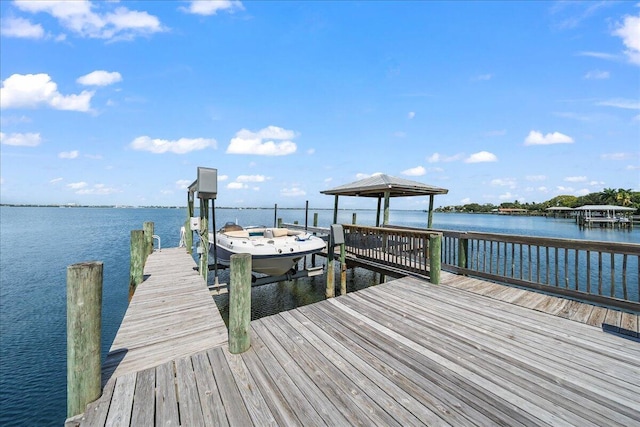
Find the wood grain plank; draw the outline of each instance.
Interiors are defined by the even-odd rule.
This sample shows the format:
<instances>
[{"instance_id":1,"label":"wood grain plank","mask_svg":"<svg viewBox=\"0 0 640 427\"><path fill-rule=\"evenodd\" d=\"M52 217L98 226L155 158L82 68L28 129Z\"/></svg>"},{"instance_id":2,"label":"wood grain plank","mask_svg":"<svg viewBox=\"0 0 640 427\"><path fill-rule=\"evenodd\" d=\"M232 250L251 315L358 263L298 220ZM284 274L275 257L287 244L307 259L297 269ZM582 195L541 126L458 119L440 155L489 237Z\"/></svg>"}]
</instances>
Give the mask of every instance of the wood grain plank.
<instances>
[{"instance_id":1,"label":"wood grain plank","mask_svg":"<svg viewBox=\"0 0 640 427\"><path fill-rule=\"evenodd\" d=\"M154 426L155 416L155 368L149 368L138 373L133 398L133 404L131 421L131 425L136 426Z\"/></svg>"},{"instance_id":2,"label":"wood grain plank","mask_svg":"<svg viewBox=\"0 0 640 427\"><path fill-rule=\"evenodd\" d=\"M156 367L156 393L155 397L156 401L155 405L156 411L155 410L156 425L163 426L179 426L180 422L178 405L175 387L175 383L174 362L168 362Z\"/></svg>"},{"instance_id":3,"label":"wood grain plank","mask_svg":"<svg viewBox=\"0 0 640 427\"><path fill-rule=\"evenodd\" d=\"M197 388L195 376L192 363L190 357L175 359L176 381L180 414L180 421L182 425L188 425L199 426L204 425L203 411L202 410Z\"/></svg>"}]
</instances>

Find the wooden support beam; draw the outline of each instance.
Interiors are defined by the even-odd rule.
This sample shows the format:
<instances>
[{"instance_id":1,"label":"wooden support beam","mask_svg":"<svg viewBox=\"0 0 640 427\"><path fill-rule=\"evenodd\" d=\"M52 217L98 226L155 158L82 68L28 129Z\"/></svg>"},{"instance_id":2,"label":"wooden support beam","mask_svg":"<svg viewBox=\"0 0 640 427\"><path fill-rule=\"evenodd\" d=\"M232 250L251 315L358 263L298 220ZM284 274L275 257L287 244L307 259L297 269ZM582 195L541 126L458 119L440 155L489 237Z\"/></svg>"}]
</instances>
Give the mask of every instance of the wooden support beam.
<instances>
[{"instance_id":1,"label":"wooden support beam","mask_svg":"<svg viewBox=\"0 0 640 427\"><path fill-rule=\"evenodd\" d=\"M146 247L144 237L144 230L131 230L130 247L130 271L129 294L129 302L132 298L136 288L143 280L143 274L145 259Z\"/></svg>"}]
</instances>

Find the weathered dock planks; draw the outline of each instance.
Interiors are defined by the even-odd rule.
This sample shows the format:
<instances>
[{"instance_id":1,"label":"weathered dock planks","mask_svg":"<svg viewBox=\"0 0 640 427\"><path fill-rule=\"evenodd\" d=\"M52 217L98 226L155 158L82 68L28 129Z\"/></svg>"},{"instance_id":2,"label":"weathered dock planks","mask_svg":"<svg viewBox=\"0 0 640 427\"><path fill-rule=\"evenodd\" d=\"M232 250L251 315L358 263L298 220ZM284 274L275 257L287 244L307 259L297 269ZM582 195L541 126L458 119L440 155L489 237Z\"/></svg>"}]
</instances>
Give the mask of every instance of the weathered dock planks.
<instances>
[{"instance_id":1,"label":"weathered dock planks","mask_svg":"<svg viewBox=\"0 0 640 427\"><path fill-rule=\"evenodd\" d=\"M145 351L149 365L137 370L137 363L116 371L103 390L103 398L89 405L80 424L90 426L119 425L247 426L280 425L382 425L386 426L507 425L529 425L629 426L640 425L640 344L605 332L587 323L608 319L638 329L638 316L589 306L452 274L443 274L441 286L414 278L404 278L251 322L251 348L242 354L231 354L221 340L201 341L201 348L168 345L175 353L160 351L161 357ZM138 304L150 311L125 318L122 328L136 330L127 323L133 319L181 318L181 311L168 314L147 300L155 298L151 287L144 287L165 263L148 263L150 277L138 289L134 298L146 295ZM199 283L198 297L211 301L203 282ZM165 293L166 310L173 310L173 299ZM172 281L183 282L182 275L171 273ZM181 340L176 334L166 340ZM188 299L186 289L181 298Z\"/></svg>"},{"instance_id":2,"label":"weathered dock planks","mask_svg":"<svg viewBox=\"0 0 640 427\"><path fill-rule=\"evenodd\" d=\"M149 256L145 266L145 281L138 285L105 361L103 365L103 383L114 377L155 367L180 357L190 355L208 348L225 344L227 340L227 330L217 307L211 297L202 278L194 268L195 263L191 255L187 254L184 248L170 248L155 252Z\"/></svg>"}]
</instances>

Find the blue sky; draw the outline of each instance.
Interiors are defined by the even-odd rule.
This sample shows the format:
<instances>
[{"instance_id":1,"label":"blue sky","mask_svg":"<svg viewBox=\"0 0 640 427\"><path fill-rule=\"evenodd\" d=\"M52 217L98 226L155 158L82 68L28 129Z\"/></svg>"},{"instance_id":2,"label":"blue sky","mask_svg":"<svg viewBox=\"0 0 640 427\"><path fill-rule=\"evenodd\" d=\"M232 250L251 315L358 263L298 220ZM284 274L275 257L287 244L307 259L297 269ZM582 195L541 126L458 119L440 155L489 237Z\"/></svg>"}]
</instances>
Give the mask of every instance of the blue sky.
<instances>
[{"instance_id":1,"label":"blue sky","mask_svg":"<svg viewBox=\"0 0 640 427\"><path fill-rule=\"evenodd\" d=\"M611 187L640 190L640 2L412 2L126 1L2 1L0 50L1 110L1 202L149 205L185 205L187 185L195 179L198 165L219 169L217 206L303 207L307 199L312 207L333 207L333 198L320 192L379 172L449 189L449 195L435 197L436 206L470 203L541 202L562 194L581 195ZM425 209L428 197L393 199L392 209ZM340 207L376 208L375 201L344 197Z\"/></svg>"}]
</instances>

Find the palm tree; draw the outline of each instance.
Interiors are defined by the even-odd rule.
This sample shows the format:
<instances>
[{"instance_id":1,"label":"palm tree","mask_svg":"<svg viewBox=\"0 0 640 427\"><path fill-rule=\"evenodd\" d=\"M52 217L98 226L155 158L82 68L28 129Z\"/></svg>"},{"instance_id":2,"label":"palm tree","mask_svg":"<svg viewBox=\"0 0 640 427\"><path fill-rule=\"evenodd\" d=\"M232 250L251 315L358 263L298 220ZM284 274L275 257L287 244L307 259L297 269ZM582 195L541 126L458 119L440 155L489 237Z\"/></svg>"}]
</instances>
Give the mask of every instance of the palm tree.
<instances>
[{"instance_id":1,"label":"palm tree","mask_svg":"<svg viewBox=\"0 0 640 427\"><path fill-rule=\"evenodd\" d=\"M632 189L625 189L619 188L617 192L615 200L622 206L630 206L631 204L631 197Z\"/></svg>"},{"instance_id":2,"label":"palm tree","mask_svg":"<svg viewBox=\"0 0 640 427\"><path fill-rule=\"evenodd\" d=\"M612 188L605 188L601 193L601 199L603 203L608 204L612 204L616 202L617 196L617 190L616 190Z\"/></svg>"}]
</instances>

